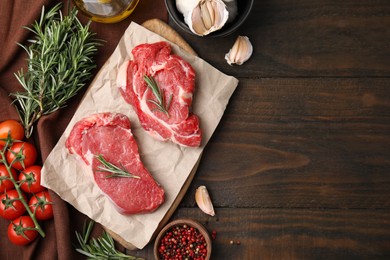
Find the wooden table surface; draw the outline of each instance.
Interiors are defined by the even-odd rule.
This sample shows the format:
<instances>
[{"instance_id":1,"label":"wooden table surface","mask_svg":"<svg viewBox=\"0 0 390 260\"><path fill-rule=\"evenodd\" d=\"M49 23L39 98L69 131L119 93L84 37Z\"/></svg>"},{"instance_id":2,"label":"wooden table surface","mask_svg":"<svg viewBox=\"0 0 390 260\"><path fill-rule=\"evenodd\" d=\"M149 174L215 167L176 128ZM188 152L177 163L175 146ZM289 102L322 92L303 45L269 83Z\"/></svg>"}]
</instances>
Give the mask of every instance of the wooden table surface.
<instances>
[{"instance_id":1,"label":"wooden table surface","mask_svg":"<svg viewBox=\"0 0 390 260\"><path fill-rule=\"evenodd\" d=\"M223 72L239 78L239 84L212 139L207 145L193 182L173 218L188 217L202 222L210 232L216 230L217 236L213 243L212 259L390 259L390 4L389 0L301 1L273 0L256 0L251 15L239 31L226 38L203 38L189 35L182 31L170 20L170 25L179 32L202 58ZM232 45L237 35L247 35L255 48L252 58L242 66L229 66L224 59L224 55ZM200 185L207 185L216 210L216 217L211 217L199 211L194 200L195 189ZM141 252L128 252L153 260L152 243ZM229 241L240 241L239 245L231 245Z\"/></svg>"}]
</instances>

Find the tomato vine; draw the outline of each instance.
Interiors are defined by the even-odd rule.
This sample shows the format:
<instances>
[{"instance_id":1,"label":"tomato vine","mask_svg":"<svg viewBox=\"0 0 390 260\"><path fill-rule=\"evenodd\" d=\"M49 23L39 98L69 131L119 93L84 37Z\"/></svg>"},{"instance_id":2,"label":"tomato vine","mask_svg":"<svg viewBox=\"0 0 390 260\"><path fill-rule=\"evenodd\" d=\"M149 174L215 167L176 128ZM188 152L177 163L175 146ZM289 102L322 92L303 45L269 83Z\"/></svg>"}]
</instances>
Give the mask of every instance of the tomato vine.
<instances>
[{"instance_id":1,"label":"tomato vine","mask_svg":"<svg viewBox=\"0 0 390 260\"><path fill-rule=\"evenodd\" d=\"M24 228L20 226L18 231L23 233L22 231L34 230L38 232L41 237L45 237L45 233L38 221L36 217L35 213L30 207L27 199L21 187L24 183L19 181L14 172L16 168L16 170L21 170L19 166L24 164L24 160L28 159L26 154L24 153L23 146L16 151L12 151L12 145L20 143L28 143L21 140L17 140L13 139L10 130L6 138L0 138L2 142L3 146L0 151L0 162L7 171L9 176L2 176L1 181L11 181L13 185L12 189L15 189L18 195L18 198L13 198L22 204L25 209L25 211L31 219L35 227ZM9 204L9 200L5 199L0 202L4 204ZM8 158L11 152L14 158L10 161ZM5 189L4 193L8 192ZM19 167L14 167L16 165Z\"/></svg>"}]
</instances>

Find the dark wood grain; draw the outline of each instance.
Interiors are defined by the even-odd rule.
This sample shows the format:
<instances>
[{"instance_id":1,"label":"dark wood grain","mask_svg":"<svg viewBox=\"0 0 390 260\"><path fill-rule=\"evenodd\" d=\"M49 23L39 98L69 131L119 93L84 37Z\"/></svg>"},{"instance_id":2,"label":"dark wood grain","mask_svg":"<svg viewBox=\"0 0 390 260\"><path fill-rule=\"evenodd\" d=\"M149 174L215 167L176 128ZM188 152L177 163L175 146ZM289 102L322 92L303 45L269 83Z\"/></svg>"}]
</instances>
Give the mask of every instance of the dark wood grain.
<instances>
[{"instance_id":1,"label":"dark wood grain","mask_svg":"<svg viewBox=\"0 0 390 260\"><path fill-rule=\"evenodd\" d=\"M390 212L381 210L369 211L356 210L290 209L262 209L258 208L244 209L236 209L218 208L216 217L207 217L198 209L182 209L175 213L175 218L193 218L205 225L209 232L216 231L218 236L213 240L212 259L247 259L251 260L264 259L388 259L390 255L390 235L388 231L390 227ZM129 252L152 260L152 245L150 245L141 252ZM239 241L239 246L235 243ZM234 242L233 246L230 241Z\"/></svg>"},{"instance_id":2,"label":"dark wood grain","mask_svg":"<svg viewBox=\"0 0 390 260\"><path fill-rule=\"evenodd\" d=\"M390 30L386 29L390 24L390 6L388 0L332 1L334 0L320 1L256 0L251 15L242 27L235 33L222 39L192 36L182 31L171 21L172 26L178 30L193 47L198 54L213 65L227 73L242 77L298 76L305 77L328 76L350 76L359 77L374 76L387 77L390 72ZM232 46L237 35L245 35L249 37L254 46L254 55L243 67L230 67L224 59L224 55Z\"/></svg>"},{"instance_id":3,"label":"dark wood grain","mask_svg":"<svg viewBox=\"0 0 390 260\"><path fill-rule=\"evenodd\" d=\"M207 145L195 177L174 218L189 217L200 221L211 231L216 230L218 234L213 247L213 259L390 259L390 251L390 29L390 1L314 1L260 0L255 2L253 11L246 23L236 33L224 38L195 37L183 32L171 20L169 24L182 35L202 58L225 73L237 77L240 82L213 137ZM223 58L238 35L248 35L255 49L252 58L242 66L229 66ZM197 208L194 198L195 189L200 185L207 186L217 212L216 217L208 217ZM152 258L151 244L139 255ZM231 240L240 240L241 245L229 245Z\"/></svg>"},{"instance_id":4,"label":"dark wood grain","mask_svg":"<svg viewBox=\"0 0 390 260\"><path fill-rule=\"evenodd\" d=\"M212 260L317 259L390 259L390 0L255 0L252 12L246 22L232 35L220 38L193 36L182 31L169 19L169 25L178 32L200 57L222 72L239 79L239 84L232 96L221 121L206 147L192 182L179 206L170 219L189 218L199 221L211 232L216 230L217 236L213 241ZM11 245L5 235L0 240L1 259L73 259L84 258L71 247L76 240L75 231L81 231L85 217L56 195L54 205L63 212L55 211L54 221L43 224L47 232L46 238L22 248ZM19 3L5 5L3 29L4 54L1 58L0 96L4 102L0 114L3 119L18 117L10 104L8 94L17 90L14 74L25 62L21 55L23 50L9 48L17 42L26 42L26 31L21 35L22 26L30 23L46 1L41 0L25 9ZM91 24L91 29L106 42L96 60L99 69L111 54L130 21L138 21L165 16L164 1L142 0L131 17L117 24ZM84 92L71 100L69 106L39 122L35 138L44 160L54 146L73 115ZM224 58L238 35L247 35L255 48L251 59L241 66L229 66ZM207 187L215 208L216 216L208 216L197 207L194 197L195 191L201 184ZM153 260L153 239L144 249L135 251L127 250L117 242L117 248L131 255ZM95 225L94 237L102 234L99 225ZM4 234L8 224L4 219L1 226ZM87 17L80 17L83 23L87 22Z\"/></svg>"},{"instance_id":5,"label":"dark wood grain","mask_svg":"<svg viewBox=\"0 0 390 260\"><path fill-rule=\"evenodd\" d=\"M193 196L196 185L206 184L212 187L211 192L218 207L267 207L364 208L389 208L390 189L389 158L390 144L390 94L388 90L388 80L384 79L291 79L243 79L233 97L218 129L205 151L193 185L185 202L187 206L193 205Z\"/></svg>"}]
</instances>

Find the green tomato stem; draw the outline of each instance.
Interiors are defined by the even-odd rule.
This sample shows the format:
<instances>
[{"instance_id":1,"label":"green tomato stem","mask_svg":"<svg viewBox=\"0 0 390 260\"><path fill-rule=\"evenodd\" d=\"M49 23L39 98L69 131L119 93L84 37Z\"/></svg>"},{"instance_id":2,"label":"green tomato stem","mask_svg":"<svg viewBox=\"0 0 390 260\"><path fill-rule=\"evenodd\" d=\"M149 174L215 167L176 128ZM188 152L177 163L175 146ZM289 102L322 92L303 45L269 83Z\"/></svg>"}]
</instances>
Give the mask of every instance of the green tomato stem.
<instances>
[{"instance_id":1,"label":"green tomato stem","mask_svg":"<svg viewBox=\"0 0 390 260\"><path fill-rule=\"evenodd\" d=\"M27 212L33 221L33 222L35 226L35 230L43 237L45 237L45 234L43 230L39 224L35 216L35 215L30 209L24 197L19 183L15 180L11 170L12 165L14 161L9 164L8 163L6 159L6 149L2 150L1 151L1 155L3 163L5 166L9 174L9 179L14 185L14 186L18 193L19 197L19 199L25 208Z\"/></svg>"}]
</instances>

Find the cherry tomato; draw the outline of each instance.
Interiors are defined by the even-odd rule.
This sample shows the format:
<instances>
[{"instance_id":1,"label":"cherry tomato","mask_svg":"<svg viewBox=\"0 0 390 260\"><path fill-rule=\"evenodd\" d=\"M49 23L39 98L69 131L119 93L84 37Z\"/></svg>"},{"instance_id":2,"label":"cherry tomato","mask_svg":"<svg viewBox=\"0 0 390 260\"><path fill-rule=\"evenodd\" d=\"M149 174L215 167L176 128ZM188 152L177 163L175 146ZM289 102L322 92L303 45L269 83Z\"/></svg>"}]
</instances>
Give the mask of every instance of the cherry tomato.
<instances>
[{"instance_id":1,"label":"cherry tomato","mask_svg":"<svg viewBox=\"0 0 390 260\"><path fill-rule=\"evenodd\" d=\"M15 142L10 148L7 152L6 157L8 163L11 164L15 159L15 161L12 165L12 167L16 169L21 170L25 169L27 167L31 166L36 162L37 156L37 151L35 147L30 143L26 142Z\"/></svg>"},{"instance_id":2,"label":"cherry tomato","mask_svg":"<svg viewBox=\"0 0 390 260\"><path fill-rule=\"evenodd\" d=\"M52 218L53 216L53 210L52 201L50 195L48 191L44 191L33 195L30 200L29 203L30 211L35 212L35 216L37 220L47 220Z\"/></svg>"},{"instance_id":3,"label":"cherry tomato","mask_svg":"<svg viewBox=\"0 0 390 260\"><path fill-rule=\"evenodd\" d=\"M3 193L4 191L14 189L14 185L11 180L9 180L10 175L5 165L0 165L0 193ZM10 169L13 176L14 180L17 180L18 176L17 177L17 172L13 169L12 168Z\"/></svg>"},{"instance_id":4,"label":"cherry tomato","mask_svg":"<svg viewBox=\"0 0 390 260\"><path fill-rule=\"evenodd\" d=\"M26 245L32 242L37 238L38 234L37 230L32 230L29 228L34 228L35 226L33 221L30 216L22 216L15 219L9 224L7 232L9 240L14 244L17 245Z\"/></svg>"},{"instance_id":5,"label":"cherry tomato","mask_svg":"<svg viewBox=\"0 0 390 260\"><path fill-rule=\"evenodd\" d=\"M18 121L14 120L6 120L0 123L0 139L5 139L8 137L8 133L10 133L12 139L15 140L23 140L24 138L24 129L23 127ZM0 144L4 146L6 142L4 140L0 140Z\"/></svg>"},{"instance_id":6,"label":"cherry tomato","mask_svg":"<svg viewBox=\"0 0 390 260\"><path fill-rule=\"evenodd\" d=\"M14 188L13 190L9 190L0 195L0 216L6 219L11 220L16 218L22 215L26 212L26 209L22 203L19 199L19 195L17 191Z\"/></svg>"},{"instance_id":7,"label":"cherry tomato","mask_svg":"<svg viewBox=\"0 0 390 260\"><path fill-rule=\"evenodd\" d=\"M42 167L37 165L33 165L28 167L22 171L19 175L18 179L20 184L20 188L25 192L30 193L37 193L42 191L45 190L45 187L41 186L41 171Z\"/></svg>"}]
</instances>

